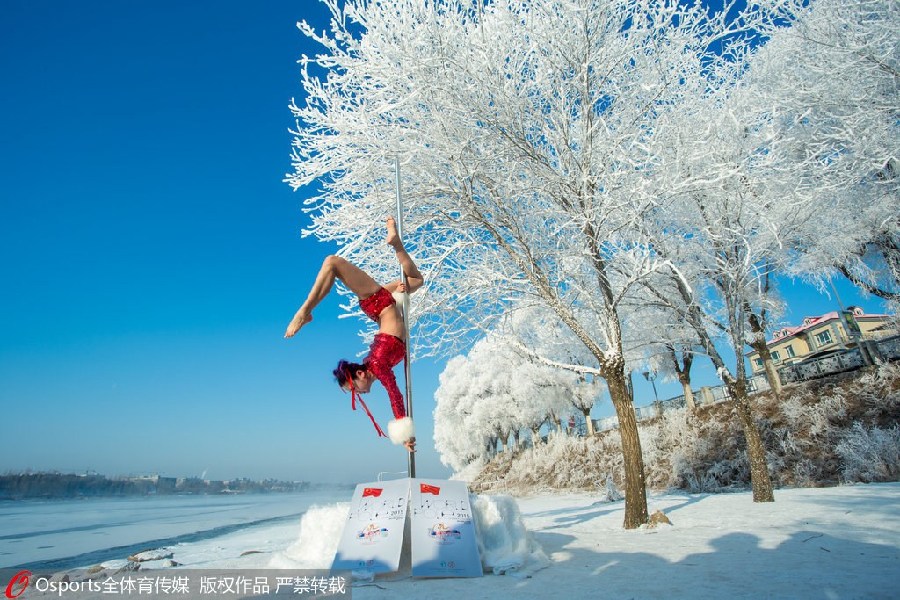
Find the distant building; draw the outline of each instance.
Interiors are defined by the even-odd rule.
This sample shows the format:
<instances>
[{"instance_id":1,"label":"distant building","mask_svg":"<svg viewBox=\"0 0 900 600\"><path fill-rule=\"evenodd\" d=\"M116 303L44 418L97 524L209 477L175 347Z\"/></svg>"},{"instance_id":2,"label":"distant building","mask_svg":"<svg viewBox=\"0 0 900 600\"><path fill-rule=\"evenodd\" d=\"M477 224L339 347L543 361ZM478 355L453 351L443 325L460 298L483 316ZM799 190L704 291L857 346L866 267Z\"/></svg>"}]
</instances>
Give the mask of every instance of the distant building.
<instances>
[{"instance_id":1,"label":"distant building","mask_svg":"<svg viewBox=\"0 0 900 600\"><path fill-rule=\"evenodd\" d=\"M852 332L849 336L840 315L836 310L817 317L805 317L801 325L794 327L785 327L774 332L772 340L766 342L776 368L796 363L806 359L833 351L856 347L856 339L875 340L898 334L892 315L874 314L866 314L858 307L849 307L844 316ZM763 361L756 350L747 354L755 375L764 371Z\"/></svg>"},{"instance_id":2,"label":"distant building","mask_svg":"<svg viewBox=\"0 0 900 600\"><path fill-rule=\"evenodd\" d=\"M176 489L177 478L171 477L165 477L159 476L157 482L157 493L174 493Z\"/></svg>"},{"instance_id":3,"label":"distant building","mask_svg":"<svg viewBox=\"0 0 900 600\"><path fill-rule=\"evenodd\" d=\"M157 474L152 475L144 475L126 478L133 483L149 485L149 490L154 493L166 494L175 492L177 479L172 477L164 477Z\"/></svg>"}]
</instances>

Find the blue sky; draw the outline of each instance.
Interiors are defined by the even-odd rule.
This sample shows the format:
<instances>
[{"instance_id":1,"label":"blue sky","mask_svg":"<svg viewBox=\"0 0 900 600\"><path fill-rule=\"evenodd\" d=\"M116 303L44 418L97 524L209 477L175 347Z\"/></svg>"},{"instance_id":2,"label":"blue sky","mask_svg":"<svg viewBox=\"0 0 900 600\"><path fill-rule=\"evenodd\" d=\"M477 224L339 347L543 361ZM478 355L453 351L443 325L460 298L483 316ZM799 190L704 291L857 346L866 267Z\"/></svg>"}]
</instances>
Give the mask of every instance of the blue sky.
<instances>
[{"instance_id":1,"label":"blue sky","mask_svg":"<svg viewBox=\"0 0 900 600\"><path fill-rule=\"evenodd\" d=\"M4 92L0 96L0 243L3 292L0 296L0 398L5 432L0 437L0 471L21 469L195 475L357 482L406 468L405 451L377 438L364 412L351 413L348 398L335 387L330 374L338 358L350 358L363 348L356 334L359 322L339 318L335 296L317 308L316 321L290 342L282 339L284 327L304 297L323 258L336 248L298 235L306 220L300 209L304 192L295 193L281 180L290 169L289 100L301 94L296 58L315 51L294 25L301 18L322 26L323 7L315 1L218 2L45 2L5 1L0 40ZM443 363L424 361L414 364L415 412L420 440L419 475L448 476L431 446L433 395ZM835 309L835 301L799 286L787 291L794 319ZM378 387L369 403L382 425L391 417L386 396ZM861 300L841 281L842 300L877 312L884 308L874 300ZM638 405L652 401L651 388L639 376L635 378ZM677 385L657 382L661 398L680 393ZM608 401L595 409L595 417L612 413ZM714 380L708 372L697 376L698 383Z\"/></svg>"}]
</instances>

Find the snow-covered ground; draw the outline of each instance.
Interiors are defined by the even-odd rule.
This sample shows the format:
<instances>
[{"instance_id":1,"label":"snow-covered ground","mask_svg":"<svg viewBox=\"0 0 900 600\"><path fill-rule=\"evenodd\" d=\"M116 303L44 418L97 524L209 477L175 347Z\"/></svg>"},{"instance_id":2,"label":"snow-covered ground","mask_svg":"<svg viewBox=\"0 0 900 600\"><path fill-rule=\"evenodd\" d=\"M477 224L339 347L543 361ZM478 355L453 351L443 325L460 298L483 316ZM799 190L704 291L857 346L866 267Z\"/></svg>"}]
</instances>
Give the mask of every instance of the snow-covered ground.
<instances>
[{"instance_id":1,"label":"snow-covered ground","mask_svg":"<svg viewBox=\"0 0 900 600\"><path fill-rule=\"evenodd\" d=\"M502 576L490 574L474 579L413 579L407 576L382 577L353 586L353 598L493 599L515 597L609 598L898 598L900 583L900 483L778 490L775 504L753 504L749 492L715 495L674 493L650 497L650 511L663 510L673 523L655 529L622 530L624 502L600 502L590 494L549 494L517 499L524 523L549 560L546 567L535 561L523 565L523 570ZM314 508L298 523L259 527L214 539L173 547L174 559L186 568L213 568L314 567L329 564L346 514L345 503Z\"/></svg>"}]
</instances>

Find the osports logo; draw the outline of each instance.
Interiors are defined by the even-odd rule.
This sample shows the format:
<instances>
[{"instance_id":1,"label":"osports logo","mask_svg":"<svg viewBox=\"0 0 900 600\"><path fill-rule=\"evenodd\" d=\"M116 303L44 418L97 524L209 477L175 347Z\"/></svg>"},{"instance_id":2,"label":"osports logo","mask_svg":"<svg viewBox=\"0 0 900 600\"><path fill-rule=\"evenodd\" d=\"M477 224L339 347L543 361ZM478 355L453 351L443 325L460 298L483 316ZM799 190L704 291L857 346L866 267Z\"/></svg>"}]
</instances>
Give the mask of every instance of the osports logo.
<instances>
[{"instance_id":1,"label":"osports logo","mask_svg":"<svg viewBox=\"0 0 900 600\"><path fill-rule=\"evenodd\" d=\"M11 578L6 588L5 592L6 598L14 599L21 595L25 591L29 584L32 573L26 570L22 570Z\"/></svg>"}]
</instances>

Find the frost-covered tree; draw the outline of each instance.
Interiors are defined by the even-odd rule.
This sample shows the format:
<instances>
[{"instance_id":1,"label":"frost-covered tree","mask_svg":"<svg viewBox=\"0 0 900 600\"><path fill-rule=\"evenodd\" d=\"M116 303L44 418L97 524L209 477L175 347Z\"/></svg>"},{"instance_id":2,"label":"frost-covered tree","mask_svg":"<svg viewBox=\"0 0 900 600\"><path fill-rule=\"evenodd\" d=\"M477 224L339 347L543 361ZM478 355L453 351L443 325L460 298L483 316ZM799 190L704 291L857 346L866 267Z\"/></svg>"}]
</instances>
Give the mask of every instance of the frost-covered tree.
<instances>
[{"instance_id":1,"label":"frost-covered tree","mask_svg":"<svg viewBox=\"0 0 900 600\"><path fill-rule=\"evenodd\" d=\"M519 354L528 360L554 369L552 378L555 383L554 403L551 417L557 424L558 430L562 428L560 419L576 413L584 417L589 436L594 433L590 412L605 388L602 378L596 375L597 369L596 360L568 327L551 311L539 304L518 303L510 309L498 325L498 329Z\"/></svg>"},{"instance_id":2,"label":"frost-covered tree","mask_svg":"<svg viewBox=\"0 0 900 600\"><path fill-rule=\"evenodd\" d=\"M660 273L644 282L641 289L630 301L633 305L626 323L626 344L631 350L636 371L650 370L665 380L677 380L682 387L686 403L691 411L696 407L691 385L691 372L695 355L702 352L701 343L694 329L678 314L670 310L668 299L662 303L657 297L661 279L669 279L673 271L667 268ZM668 287L668 294L677 294L676 290Z\"/></svg>"},{"instance_id":3,"label":"frost-covered tree","mask_svg":"<svg viewBox=\"0 0 900 600\"><path fill-rule=\"evenodd\" d=\"M747 441L755 499L772 499L765 454L746 396L743 356L745 344L759 350L767 365L767 374L777 392L778 380L765 346L766 323L777 306L771 285L774 271L788 271L823 280L834 266L845 272L852 263L859 274L869 269L859 257L875 249L889 266L892 238L897 232L897 182L889 176L897 140L897 4L865 0L847 3L824 0L805 7L795 3L791 23L772 34L767 44L720 67L742 73L734 88L720 88L707 95L690 118L698 126L690 132L661 128L653 142L671 141L657 147L669 159L659 161L661 174L670 168L666 199L661 206L656 248L674 262L672 282L683 301L683 316L706 338L703 344L732 395ZM738 363L729 369L712 342L718 332L727 336Z\"/></svg>"},{"instance_id":4,"label":"frost-covered tree","mask_svg":"<svg viewBox=\"0 0 900 600\"><path fill-rule=\"evenodd\" d=\"M304 32L322 43L324 54L302 61L305 104L292 107L299 121L294 146L295 172L287 178L295 188L319 181L323 191L308 201L313 223L308 232L339 244L341 253L375 272L390 267L372 231L392 203L390 160L395 154L402 161L408 244L431 284L418 296L414 317L427 336L414 335L417 352L456 352L493 324L509 303L525 299L545 305L568 327L598 363L595 374L605 380L620 423L626 483L625 527L637 527L648 519L640 443L628 388L622 340L620 304L634 284L659 267L637 223L655 207L657 187L647 174L651 158L647 143L655 134L657 121L708 87L707 69L749 41L741 33L762 25L768 16L758 4L735 18L727 10L711 15L699 4L689 5L673 0L535 0L476 3L446 0L326 1L334 14L329 32L320 34L303 25Z\"/></svg>"},{"instance_id":5,"label":"frost-covered tree","mask_svg":"<svg viewBox=\"0 0 900 600\"><path fill-rule=\"evenodd\" d=\"M654 247L673 266L669 283L678 293L656 291L659 298L679 307L685 322L692 325L732 396L747 442L755 500L772 500L764 450L747 398L747 385L743 355L747 344L761 353L772 388L778 393L780 384L764 341L769 320L780 306L772 286L774 272L815 268L838 263L852 249L875 238L886 223L897 222L897 199L889 199L889 186L873 186L874 173L888 162L896 136L896 79L893 83L892 117L877 106L885 100L883 88L870 107L832 74L816 73L814 83L799 74L823 64L820 53L800 53L796 39L810 42L809 29L814 22L827 31L833 24L827 15L838 16L828 3L812 3L810 11L795 5L794 22L775 32L765 46L740 53L712 68L711 78L735 84L711 88L698 102L686 104L677 116L696 124L690 131L662 119L652 142L657 156L653 171L663 189L657 213L647 224L655 233ZM845 45L838 54L883 70L884 32L885 14L859 14L855 20L870 18L881 23L881 34L873 34L874 55L857 44L853 53ZM857 38L864 29L844 14L836 21L841 31L837 38L819 34L836 45L841 37ZM713 343L720 336L726 338L737 362L728 367ZM875 194L870 205L858 205L862 191ZM866 12L883 3L859 2ZM832 100L832 92L843 98L838 105Z\"/></svg>"},{"instance_id":6,"label":"frost-covered tree","mask_svg":"<svg viewBox=\"0 0 900 600\"><path fill-rule=\"evenodd\" d=\"M451 359L440 377L440 385L435 395L435 444L443 462L458 471L473 460L486 458L486 451L495 440L502 440L505 451L510 449L509 438L516 439L521 429L531 430L533 444L540 444L540 427L556 414L565 414L575 387L576 374L538 363L520 354L508 336L492 334L476 343L468 354Z\"/></svg>"},{"instance_id":7,"label":"frost-covered tree","mask_svg":"<svg viewBox=\"0 0 900 600\"><path fill-rule=\"evenodd\" d=\"M789 142L771 124L767 115L758 111L755 90L747 85L716 88L680 115L696 124L692 130L664 127L653 141L661 158L657 172L667 193L661 197L658 213L647 225L655 232L654 249L669 261L671 274L650 286L660 303L676 310L684 323L690 325L730 393L746 440L755 501L771 501L773 497L765 450L750 407L744 353L747 345L759 349L766 360L765 330L768 317L781 306L771 286L773 273L785 265L789 257L786 250L803 237L817 210L811 194L812 182L795 180L779 158L779 150ZM715 345L717 339L726 339L735 360L730 367ZM767 372L774 389L779 390L778 377L769 356ZM746 54L722 68L739 71L746 67Z\"/></svg>"},{"instance_id":8,"label":"frost-covered tree","mask_svg":"<svg viewBox=\"0 0 900 600\"><path fill-rule=\"evenodd\" d=\"M820 283L839 271L864 290L896 303L900 300L900 168L897 141L900 137L900 49L897 32L900 27L900 6L895 0L818 0L807 3L796 1L790 26L776 31L753 59L746 77L773 132L783 141L773 150L798 182L810 181L819 212L801 243L792 248L797 254L788 271Z\"/></svg>"},{"instance_id":9,"label":"frost-covered tree","mask_svg":"<svg viewBox=\"0 0 900 600\"><path fill-rule=\"evenodd\" d=\"M457 471L461 470L468 464L478 458L482 454L474 450L480 445L484 449L486 441L495 435L500 439L503 427L499 420L495 422L477 422L474 413L474 408L481 399L477 392L469 387L470 380L464 377L455 377L456 373L469 371L469 366L464 356L458 356L449 360L439 379L440 384L435 396L436 402L434 413L435 426L434 431L435 446L441 456L442 462Z\"/></svg>"},{"instance_id":10,"label":"frost-covered tree","mask_svg":"<svg viewBox=\"0 0 900 600\"><path fill-rule=\"evenodd\" d=\"M571 406L580 413L585 420L586 426L586 432L589 437L594 435L595 431L593 421L591 417L591 411L605 387L599 377L589 377L581 375L572 387L571 392Z\"/></svg>"},{"instance_id":11,"label":"frost-covered tree","mask_svg":"<svg viewBox=\"0 0 900 600\"><path fill-rule=\"evenodd\" d=\"M492 439L502 440L506 451L510 448L508 441L511 436L515 439L532 415L525 412L519 397L513 393L513 382L518 375L509 369L504 359L508 360L503 348L496 347L487 339L476 344L467 356L456 357L450 360L440 378L440 385L435 395L435 445L444 463L458 471L471 461L485 458L485 450Z\"/></svg>"}]
</instances>

